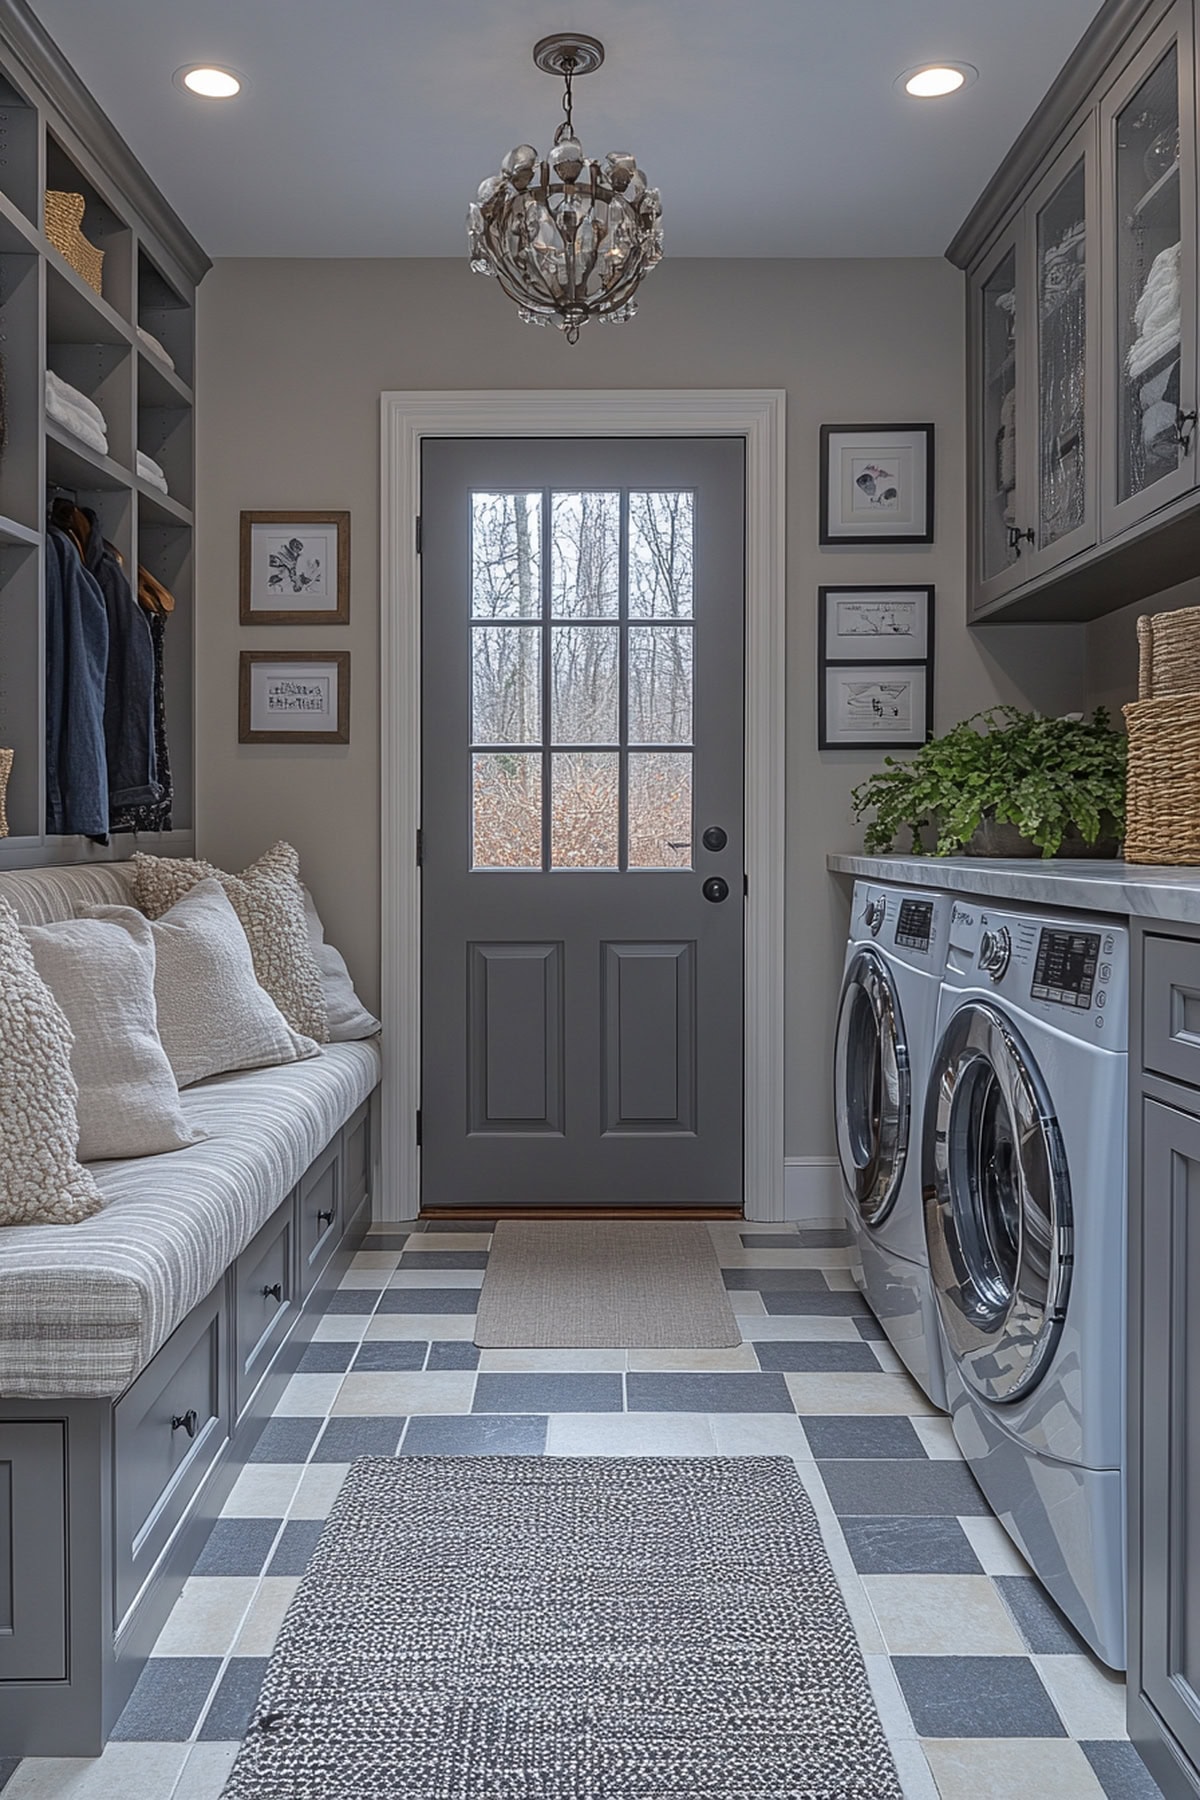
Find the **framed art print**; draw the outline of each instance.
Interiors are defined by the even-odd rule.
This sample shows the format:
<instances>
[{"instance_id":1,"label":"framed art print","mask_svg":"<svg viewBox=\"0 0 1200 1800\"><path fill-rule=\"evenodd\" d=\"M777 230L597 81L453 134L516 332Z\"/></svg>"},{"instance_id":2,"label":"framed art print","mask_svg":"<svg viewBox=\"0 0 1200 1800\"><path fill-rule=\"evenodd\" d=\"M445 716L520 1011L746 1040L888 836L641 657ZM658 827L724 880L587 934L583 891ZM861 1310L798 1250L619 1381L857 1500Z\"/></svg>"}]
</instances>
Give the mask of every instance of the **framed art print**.
<instances>
[{"instance_id":1,"label":"framed art print","mask_svg":"<svg viewBox=\"0 0 1200 1800\"><path fill-rule=\"evenodd\" d=\"M825 586L818 588L820 664L852 662L909 661L933 662L934 590L931 586L879 586L875 587Z\"/></svg>"},{"instance_id":2,"label":"framed art print","mask_svg":"<svg viewBox=\"0 0 1200 1800\"><path fill-rule=\"evenodd\" d=\"M930 544L933 538L934 425L821 425L820 434L820 542L823 547L840 544Z\"/></svg>"},{"instance_id":3,"label":"framed art print","mask_svg":"<svg viewBox=\"0 0 1200 1800\"><path fill-rule=\"evenodd\" d=\"M874 750L920 747L932 734L932 684L925 664L830 664L822 667L818 693L819 745L821 749L869 747Z\"/></svg>"},{"instance_id":4,"label":"framed art print","mask_svg":"<svg viewBox=\"0 0 1200 1800\"><path fill-rule=\"evenodd\" d=\"M239 743L314 743L345 744L349 742L350 702L350 652L287 651L283 652L241 652L239 660Z\"/></svg>"},{"instance_id":5,"label":"framed art print","mask_svg":"<svg viewBox=\"0 0 1200 1800\"><path fill-rule=\"evenodd\" d=\"M349 622L350 512L242 512L240 518L239 596L241 625L310 624L345 624Z\"/></svg>"}]
</instances>

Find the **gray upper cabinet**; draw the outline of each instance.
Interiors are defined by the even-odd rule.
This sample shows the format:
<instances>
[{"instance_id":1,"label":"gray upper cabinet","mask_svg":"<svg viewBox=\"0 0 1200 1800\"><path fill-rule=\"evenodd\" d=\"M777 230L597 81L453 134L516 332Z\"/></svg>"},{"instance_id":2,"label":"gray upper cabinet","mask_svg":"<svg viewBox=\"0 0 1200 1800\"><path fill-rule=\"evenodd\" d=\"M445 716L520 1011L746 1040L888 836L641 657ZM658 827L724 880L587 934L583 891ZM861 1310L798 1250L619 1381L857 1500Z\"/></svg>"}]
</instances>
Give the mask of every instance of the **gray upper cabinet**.
<instances>
[{"instance_id":1,"label":"gray upper cabinet","mask_svg":"<svg viewBox=\"0 0 1200 1800\"><path fill-rule=\"evenodd\" d=\"M973 620L1081 619L1122 606L1193 574L1200 515L1200 459L1197 455L1197 56L1194 0L1109 0L947 253L968 275L970 462L970 615Z\"/></svg>"}]
</instances>

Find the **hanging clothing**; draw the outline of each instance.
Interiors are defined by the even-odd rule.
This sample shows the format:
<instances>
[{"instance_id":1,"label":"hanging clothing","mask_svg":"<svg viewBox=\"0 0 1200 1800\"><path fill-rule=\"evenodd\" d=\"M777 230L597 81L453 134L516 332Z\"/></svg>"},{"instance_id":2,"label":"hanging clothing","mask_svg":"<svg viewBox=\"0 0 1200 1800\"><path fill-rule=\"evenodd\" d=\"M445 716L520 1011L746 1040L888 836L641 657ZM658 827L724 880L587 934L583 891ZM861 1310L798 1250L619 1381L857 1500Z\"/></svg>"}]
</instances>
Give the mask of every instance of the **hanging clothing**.
<instances>
[{"instance_id":1,"label":"hanging clothing","mask_svg":"<svg viewBox=\"0 0 1200 1800\"><path fill-rule=\"evenodd\" d=\"M76 544L69 535L52 527L46 532L46 711L47 833L104 837L109 827L109 794L105 730L105 709L109 630L105 599L94 576L84 567Z\"/></svg>"},{"instance_id":2,"label":"hanging clothing","mask_svg":"<svg viewBox=\"0 0 1200 1800\"><path fill-rule=\"evenodd\" d=\"M162 795L158 801L138 806L114 809L111 822L113 832L162 832L172 830L173 785L166 722L164 668L165 629L168 613L162 602L164 595L173 609L174 599L144 569L139 569L139 602L143 595L154 594L154 604L145 608L152 639L154 658L154 711L156 771Z\"/></svg>"},{"instance_id":3,"label":"hanging clothing","mask_svg":"<svg viewBox=\"0 0 1200 1800\"><path fill-rule=\"evenodd\" d=\"M108 618L109 636L104 718L110 808L114 814L127 808L159 803L162 798L155 755L155 659L149 621L136 601L117 555L105 541L95 513L86 507L78 509L89 528L85 561L103 596Z\"/></svg>"}]
</instances>

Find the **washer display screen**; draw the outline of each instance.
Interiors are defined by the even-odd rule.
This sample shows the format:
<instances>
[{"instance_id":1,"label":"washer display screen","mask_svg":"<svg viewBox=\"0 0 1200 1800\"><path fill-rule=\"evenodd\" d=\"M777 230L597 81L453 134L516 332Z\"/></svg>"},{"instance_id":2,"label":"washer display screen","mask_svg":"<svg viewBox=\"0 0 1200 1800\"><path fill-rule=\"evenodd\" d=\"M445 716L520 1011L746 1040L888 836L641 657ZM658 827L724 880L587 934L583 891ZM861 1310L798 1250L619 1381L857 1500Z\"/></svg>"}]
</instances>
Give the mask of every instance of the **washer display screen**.
<instances>
[{"instance_id":1,"label":"washer display screen","mask_svg":"<svg viewBox=\"0 0 1200 1800\"><path fill-rule=\"evenodd\" d=\"M925 951L929 949L932 926L933 902L907 899L901 902L895 936L895 943L900 946Z\"/></svg>"},{"instance_id":2,"label":"washer display screen","mask_svg":"<svg viewBox=\"0 0 1200 1800\"><path fill-rule=\"evenodd\" d=\"M1043 929L1041 933L1031 994L1033 998L1077 1008L1090 1009L1101 940L1099 934L1049 929Z\"/></svg>"}]
</instances>

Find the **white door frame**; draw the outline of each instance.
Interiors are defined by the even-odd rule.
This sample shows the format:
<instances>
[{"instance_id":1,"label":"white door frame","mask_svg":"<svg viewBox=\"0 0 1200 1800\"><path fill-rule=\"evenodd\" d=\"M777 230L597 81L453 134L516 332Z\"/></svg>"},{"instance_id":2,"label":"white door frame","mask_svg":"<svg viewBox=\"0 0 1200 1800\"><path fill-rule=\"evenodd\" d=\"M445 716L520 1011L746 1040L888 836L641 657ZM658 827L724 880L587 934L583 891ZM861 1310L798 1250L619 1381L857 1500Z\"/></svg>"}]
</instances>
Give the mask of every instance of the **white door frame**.
<instances>
[{"instance_id":1,"label":"white door frame","mask_svg":"<svg viewBox=\"0 0 1200 1800\"><path fill-rule=\"evenodd\" d=\"M384 1064L377 1218L392 1220L415 1217L419 1208L419 1155L415 1127L420 1094L420 879L415 856L421 792L420 568L415 527L420 505L421 445L424 437L742 437L746 446L745 855L749 884L745 924L745 1216L768 1222L784 1218L784 1105L785 393L781 390L386 391L381 397L381 675L382 1001Z\"/></svg>"}]
</instances>

